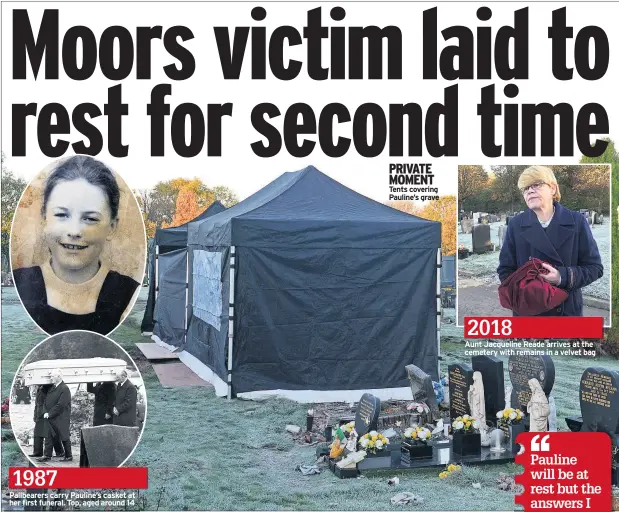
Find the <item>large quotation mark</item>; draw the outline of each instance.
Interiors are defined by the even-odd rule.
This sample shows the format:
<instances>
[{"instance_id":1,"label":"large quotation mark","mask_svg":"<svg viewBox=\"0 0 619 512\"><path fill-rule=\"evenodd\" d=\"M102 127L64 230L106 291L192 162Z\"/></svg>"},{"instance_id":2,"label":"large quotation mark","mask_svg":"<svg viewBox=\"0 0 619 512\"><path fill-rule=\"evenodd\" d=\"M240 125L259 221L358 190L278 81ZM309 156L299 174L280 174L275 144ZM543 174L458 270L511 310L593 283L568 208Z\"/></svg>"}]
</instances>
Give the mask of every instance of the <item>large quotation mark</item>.
<instances>
[{"instance_id":1,"label":"large quotation mark","mask_svg":"<svg viewBox=\"0 0 619 512\"><path fill-rule=\"evenodd\" d=\"M537 452L542 451L546 452L550 451L550 446L548 442L550 435L546 434L542 439L541 442L538 442L540 435L535 435L531 440L531 448L530 448L532 452Z\"/></svg>"}]
</instances>

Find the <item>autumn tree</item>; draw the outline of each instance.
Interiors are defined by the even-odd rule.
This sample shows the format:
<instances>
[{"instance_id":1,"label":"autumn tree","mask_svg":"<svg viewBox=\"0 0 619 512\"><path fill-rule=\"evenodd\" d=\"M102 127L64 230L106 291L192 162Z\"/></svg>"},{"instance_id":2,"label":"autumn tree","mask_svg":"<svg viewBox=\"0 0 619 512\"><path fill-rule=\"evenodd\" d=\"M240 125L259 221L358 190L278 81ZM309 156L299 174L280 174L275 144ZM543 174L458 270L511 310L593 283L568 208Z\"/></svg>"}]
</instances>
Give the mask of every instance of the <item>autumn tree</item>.
<instances>
[{"instance_id":1,"label":"autumn tree","mask_svg":"<svg viewBox=\"0 0 619 512\"><path fill-rule=\"evenodd\" d=\"M520 176L525 169L529 167L528 165L497 165L491 166L491 170L494 175L493 188L493 195L496 199L498 204L493 213L506 210L513 212L524 208L523 196L518 187L518 181Z\"/></svg>"},{"instance_id":2,"label":"autumn tree","mask_svg":"<svg viewBox=\"0 0 619 512\"><path fill-rule=\"evenodd\" d=\"M185 187L180 190L177 197L175 213L170 224L165 223L161 225L163 228L179 226L193 220L195 218L205 209L199 209L197 195L195 191L192 187Z\"/></svg>"},{"instance_id":3,"label":"autumn tree","mask_svg":"<svg viewBox=\"0 0 619 512\"><path fill-rule=\"evenodd\" d=\"M432 201L422 208L418 215L419 216L426 219L436 221L441 223L442 242L442 251L443 255L453 255L456 253L457 241L457 204L455 196L442 196L440 199Z\"/></svg>"},{"instance_id":4,"label":"autumn tree","mask_svg":"<svg viewBox=\"0 0 619 512\"><path fill-rule=\"evenodd\" d=\"M421 209L422 208L415 203L411 201L392 201L385 203L389 206L393 208L404 212L410 214L414 215L418 215L418 214Z\"/></svg>"},{"instance_id":5,"label":"autumn tree","mask_svg":"<svg viewBox=\"0 0 619 512\"><path fill-rule=\"evenodd\" d=\"M228 187L223 186L209 187L198 178L189 179L181 178L175 178L164 182L159 182L151 189L138 190L138 194L142 199L143 210L145 214L146 222L150 221L155 226L169 225L174 224L173 218L176 210L177 201L180 190L185 188L194 191L198 208L201 213L215 201L220 200L227 208L239 202L236 196Z\"/></svg>"},{"instance_id":6,"label":"autumn tree","mask_svg":"<svg viewBox=\"0 0 619 512\"><path fill-rule=\"evenodd\" d=\"M458 196L460 203L460 209L466 209L465 205L468 199L476 195L487 186L488 179L488 175L482 166L476 165L460 165L458 168Z\"/></svg>"},{"instance_id":7,"label":"autumn tree","mask_svg":"<svg viewBox=\"0 0 619 512\"><path fill-rule=\"evenodd\" d=\"M387 203L390 206L401 211L429 220L441 222L442 244L442 251L443 255L454 255L456 251L457 241L456 242L457 234L456 228L457 222L457 205L455 196L444 196L439 199L421 206L409 201L395 201Z\"/></svg>"}]
</instances>

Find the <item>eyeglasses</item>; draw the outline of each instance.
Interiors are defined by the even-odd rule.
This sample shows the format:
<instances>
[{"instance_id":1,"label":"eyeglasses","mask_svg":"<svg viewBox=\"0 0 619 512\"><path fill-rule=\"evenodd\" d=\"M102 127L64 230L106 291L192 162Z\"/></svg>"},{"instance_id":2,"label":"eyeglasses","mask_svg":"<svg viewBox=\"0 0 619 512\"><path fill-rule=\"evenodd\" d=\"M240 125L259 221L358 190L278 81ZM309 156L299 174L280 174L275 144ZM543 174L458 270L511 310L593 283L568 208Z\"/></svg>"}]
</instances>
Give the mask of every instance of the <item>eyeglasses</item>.
<instances>
[{"instance_id":1,"label":"eyeglasses","mask_svg":"<svg viewBox=\"0 0 619 512\"><path fill-rule=\"evenodd\" d=\"M538 191L543 185L547 185L546 184L545 182L537 182L521 189L521 191L524 195L530 189L534 191Z\"/></svg>"}]
</instances>

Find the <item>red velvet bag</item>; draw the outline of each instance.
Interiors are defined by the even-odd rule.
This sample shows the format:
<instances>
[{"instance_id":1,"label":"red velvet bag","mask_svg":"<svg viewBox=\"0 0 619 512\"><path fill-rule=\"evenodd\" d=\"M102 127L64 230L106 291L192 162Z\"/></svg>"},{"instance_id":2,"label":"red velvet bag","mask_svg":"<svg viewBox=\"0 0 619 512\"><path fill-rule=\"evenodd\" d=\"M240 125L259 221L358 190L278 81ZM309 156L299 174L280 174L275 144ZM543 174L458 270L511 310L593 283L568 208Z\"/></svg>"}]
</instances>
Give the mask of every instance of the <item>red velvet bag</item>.
<instances>
[{"instance_id":1,"label":"red velvet bag","mask_svg":"<svg viewBox=\"0 0 619 512\"><path fill-rule=\"evenodd\" d=\"M532 259L519 268L500 285L498 291L501 306L511 310L521 316L534 316L549 311L565 301L568 297L568 292L549 283L540 276L548 271L542 265L542 261L536 258Z\"/></svg>"}]
</instances>

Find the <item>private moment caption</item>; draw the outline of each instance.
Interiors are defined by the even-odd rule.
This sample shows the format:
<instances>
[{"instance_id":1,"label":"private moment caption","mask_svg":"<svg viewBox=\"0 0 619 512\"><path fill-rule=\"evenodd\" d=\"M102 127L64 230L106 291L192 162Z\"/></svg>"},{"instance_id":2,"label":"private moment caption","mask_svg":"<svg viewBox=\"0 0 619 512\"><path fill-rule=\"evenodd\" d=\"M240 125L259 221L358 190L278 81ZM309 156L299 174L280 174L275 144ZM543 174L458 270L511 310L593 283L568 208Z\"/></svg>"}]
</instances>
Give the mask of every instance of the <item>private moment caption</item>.
<instances>
[{"instance_id":1,"label":"private moment caption","mask_svg":"<svg viewBox=\"0 0 619 512\"><path fill-rule=\"evenodd\" d=\"M70 111L61 103L12 103L12 156L26 156L28 133L36 130L40 152L57 159L71 148L76 152L96 156L106 147L113 157L127 157L131 146L123 130L123 119L130 115L149 116L151 156L164 156L170 148L181 157L222 156L222 140L235 134L233 102L198 104L186 101L171 108L172 83L191 79L200 64L194 49L215 44L219 62L208 71L219 79L250 82L269 79L292 83L301 76L314 81L401 80L418 50L422 63L413 80L433 81L441 78L448 81L492 80L517 83L481 85L478 100L460 111L479 117L481 150L486 157L519 156L574 156L576 143L581 154L595 158L603 153L608 143L601 139L609 134L609 119L605 107L597 102L586 103L575 111L571 103L549 103L550 98L539 98L540 103L518 103L517 96L530 78L529 57L534 48L536 58L545 59L557 83L582 77L583 87L604 77L609 67L609 42L606 32L598 26L576 27L567 6L552 11L545 23L547 31L529 31L529 7L513 10L513 23L492 28L492 10L486 6L474 10L478 27L442 26L440 16L449 6L434 7L407 21L405 29L395 26L346 26L346 18L355 8L307 9L305 27L283 25L268 29L268 11L264 8L239 6L238 18L247 18L246 26L216 26L197 34L186 26L109 26L98 36L84 23L61 30L61 9L45 9L38 28L33 25L27 8L12 10L12 80L56 80L65 78L87 86L97 68L108 81L151 80L154 56L172 59L162 69L171 82L152 86L145 105L123 103L122 83L107 88L107 102L101 107L94 103L80 103ZM362 157L375 157L387 150L389 156L458 156L458 124L469 127L473 117L459 119L459 83L444 88L441 99L424 108L418 103L391 103L387 107L369 101L352 109L339 102L327 103L318 111L303 101L283 106L268 102L257 103L248 116L258 139L250 144L254 155L265 158L276 156L284 149L292 157L307 157L318 147L326 156L338 158L353 150ZM403 45L403 30L423 34L418 48ZM100 116L107 118L107 142L95 120ZM546 37L551 40L549 55L542 54Z\"/></svg>"}]
</instances>

